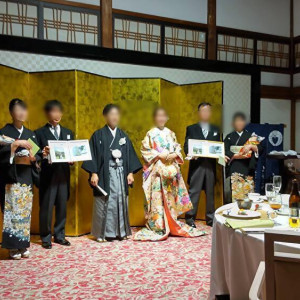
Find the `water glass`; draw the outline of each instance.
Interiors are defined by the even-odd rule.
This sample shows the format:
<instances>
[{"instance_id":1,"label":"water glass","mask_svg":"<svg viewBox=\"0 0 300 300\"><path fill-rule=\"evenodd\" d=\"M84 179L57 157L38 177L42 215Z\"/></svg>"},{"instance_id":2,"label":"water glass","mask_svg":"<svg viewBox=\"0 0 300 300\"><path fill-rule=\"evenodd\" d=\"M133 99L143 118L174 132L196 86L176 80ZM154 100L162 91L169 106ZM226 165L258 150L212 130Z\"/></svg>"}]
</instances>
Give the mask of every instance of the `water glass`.
<instances>
[{"instance_id":1,"label":"water glass","mask_svg":"<svg viewBox=\"0 0 300 300\"><path fill-rule=\"evenodd\" d=\"M274 189L276 194L280 194L279 193L281 189L282 183L282 177L280 175L276 175L274 176L273 177L273 181Z\"/></svg>"},{"instance_id":2,"label":"water glass","mask_svg":"<svg viewBox=\"0 0 300 300\"><path fill-rule=\"evenodd\" d=\"M274 199L275 193L274 187L273 183L267 183L265 186L265 193L268 201L270 201L273 197Z\"/></svg>"}]
</instances>

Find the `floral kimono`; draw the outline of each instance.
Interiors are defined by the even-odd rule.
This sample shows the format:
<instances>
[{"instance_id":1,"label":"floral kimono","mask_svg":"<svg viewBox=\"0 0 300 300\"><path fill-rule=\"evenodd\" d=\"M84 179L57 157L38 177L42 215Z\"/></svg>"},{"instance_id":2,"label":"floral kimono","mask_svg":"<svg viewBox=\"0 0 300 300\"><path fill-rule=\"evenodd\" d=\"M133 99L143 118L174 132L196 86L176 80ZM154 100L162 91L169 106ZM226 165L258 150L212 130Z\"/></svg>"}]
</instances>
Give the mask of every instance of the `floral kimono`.
<instances>
[{"instance_id":1,"label":"floral kimono","mask_svg":"<svg viewBox=\"0 0 300 300\"><path fill-rule=\"evenodd\" d=\"M180 144L178 144L174 133L166 127L162 130L153 127L147 134L142 143L141 151L145 163L143 177L143 187L145 194L145 213L147 222L146 227L136 233L133 240L144 240L154 241L165 240L170 234L174 236L191 237L201 236L205 233L198 229L191 227L184 223L177 220L178 216L190 210L192 207L188 192L181 174L179 165L183 163ZM158 157L162 152L173 153L177 154L176 161L170 164L162 162Z\"/></svg>"}]
</instances>

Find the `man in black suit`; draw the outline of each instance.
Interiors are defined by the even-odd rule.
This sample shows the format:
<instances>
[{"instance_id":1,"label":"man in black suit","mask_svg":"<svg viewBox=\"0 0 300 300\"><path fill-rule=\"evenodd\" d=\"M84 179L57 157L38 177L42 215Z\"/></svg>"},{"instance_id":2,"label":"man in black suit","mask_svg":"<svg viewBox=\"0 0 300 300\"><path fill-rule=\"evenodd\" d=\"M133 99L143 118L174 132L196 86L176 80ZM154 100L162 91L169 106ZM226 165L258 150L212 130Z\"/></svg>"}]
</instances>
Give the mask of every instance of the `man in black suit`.
<instances>
[{"instance_id":1,"label":"man in black suit","mask_svg":"<svg viewBox=\"0 0 300 300\"><path fill-rule=\"evenodd\" d=\"M212 227L215 208L214 201L214 191L216 168L216 160L212 158L199 158L197 159L192 159L190 162L188 175L189 193L193 205L193 209L185 214L186 223L191 226L196 227L194 220L195 220L198 208L199 200L202 189L204 189L206 193L206 224ZM188 154L188 140L191 139L207 140L212 141L220 141L220 133L218 128L210 124L211 114L211 103L204 102L199 104L198 111L199 122L187 127L184 148L185 153Z\"/></svg>"},{"instance_id":2,"label":"man in black suit","mask_svg":"<svg viewBox=\"0 0 300 300\"><path fill-rule=\"evenodd\" d=\"M66 209L70 191L70 163L53 163L49 162L49 151L48 140L73 140L73 134L71 130L63 127L59 124L63 114L63 108L61 103L57 100L49 100L46 103L44 108L48 122L47 124L36 131L36 137L40 148L43 149L43 158L41 167L39 196L40 204L39 220L40 226L40 234L42 241L42 246L47 249L52 249L52 234L51 229L53 209L55 205L55 208L54 242L66 246L70 246L70 242L65 239Z\"/></svg>"}]
</instances>

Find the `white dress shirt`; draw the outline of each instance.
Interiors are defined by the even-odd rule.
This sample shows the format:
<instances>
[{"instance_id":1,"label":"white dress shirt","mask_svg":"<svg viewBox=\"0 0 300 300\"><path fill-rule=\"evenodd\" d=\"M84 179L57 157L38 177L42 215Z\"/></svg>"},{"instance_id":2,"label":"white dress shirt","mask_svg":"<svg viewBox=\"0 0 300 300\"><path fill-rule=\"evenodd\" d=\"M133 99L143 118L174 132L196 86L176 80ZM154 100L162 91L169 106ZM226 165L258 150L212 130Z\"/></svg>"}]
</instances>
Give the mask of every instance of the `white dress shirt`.
<instances>
[{"instance_id":1,"label":"white dress shirt","mask_svg":"<svg viewBox=\"0 0 300 300\"><path fill-rule=\"evenodd\" d=\"M23 132L24 128L23 124L21 128L14 127L18 130L19 134L20 132L19 138L20 138Z\"/></svg>"},{"instance_id":2,"label":"white dress shirt","mask_svg":"<svg viewBox=\"0 0 300 300\"><path fill-rule=\"evenodd\" d=\"M54 136L55 136L55 127L51 124L50 123L49 129ZM56 131L58 135L58 138L60 136L61 128L59 124L56 126Z\"/></svg>"}]
</instances>

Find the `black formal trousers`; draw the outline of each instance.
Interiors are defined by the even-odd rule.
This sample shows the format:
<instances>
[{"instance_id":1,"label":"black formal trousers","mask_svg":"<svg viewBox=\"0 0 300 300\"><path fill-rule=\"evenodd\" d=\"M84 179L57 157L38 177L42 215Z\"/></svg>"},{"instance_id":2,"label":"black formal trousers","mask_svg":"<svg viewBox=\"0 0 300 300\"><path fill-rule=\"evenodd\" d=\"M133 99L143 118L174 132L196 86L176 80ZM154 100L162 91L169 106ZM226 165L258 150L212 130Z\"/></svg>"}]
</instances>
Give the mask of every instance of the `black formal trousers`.
<instances>
[{"instance_id":1,"label":"black formal trousers","mask_svg":"<svg viewBox=\"0 0 300 300\"><path fill-rule=\"evenodd\" d=\"M193 219L195 220L198 209L199 200L200 196L202 190L205 190L206 196L206 221L208 226L213 224L214 213L215 209L214 200L215 173L210 164L205 162L198 166L198 167L193 173L190 179L189 192L190 197L193 205L193 209L186 213L185 216L186 219Z\"/></svg>"},{"instance_id":2,"label":"black formal trousers","mask_svg":"<svg viewBox=\"0 0 300 300\"><path fill-rule=\"evenodd\" d=\"M58 168L47 186L42 187L42 191L40 191L40 211L39 215L40 223L40 235L43 242L51 242L52 234L51 228L52 224L52 219L53 209L55 205L55 213L54 236L55 238L60 240L65 238L66 209L67 205L67 201L69 192L68 187L68 179L65 174L63 168Z\"/></svg>"}]
</instances>

